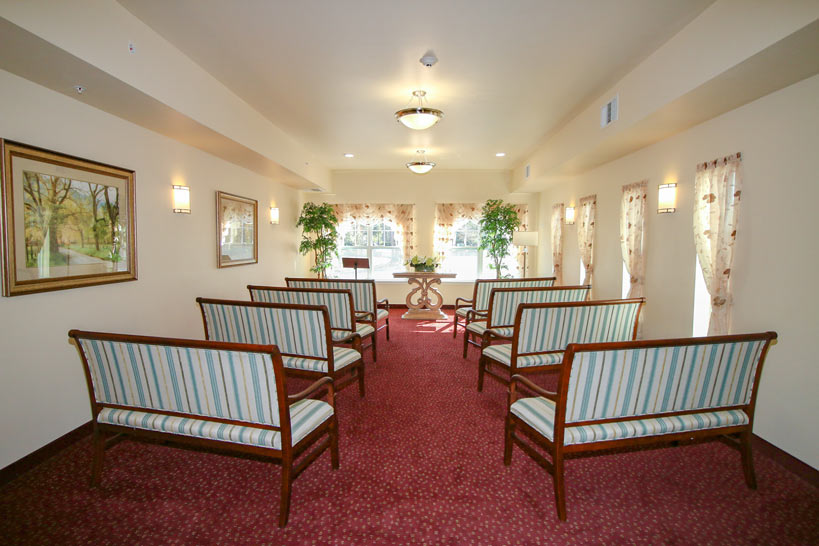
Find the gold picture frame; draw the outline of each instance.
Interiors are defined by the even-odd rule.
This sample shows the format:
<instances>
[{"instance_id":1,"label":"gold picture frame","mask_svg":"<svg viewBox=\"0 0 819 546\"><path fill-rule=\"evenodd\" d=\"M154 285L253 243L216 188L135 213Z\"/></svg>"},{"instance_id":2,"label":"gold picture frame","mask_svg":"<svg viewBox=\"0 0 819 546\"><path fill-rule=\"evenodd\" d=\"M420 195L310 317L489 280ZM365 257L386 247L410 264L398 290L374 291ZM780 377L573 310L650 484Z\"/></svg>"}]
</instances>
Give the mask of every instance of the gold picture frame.
<instances>
[{"instance_id":1,"label":"gold picture frame","mask_svg":"<svg viewBox=\"0 0 819 546\"><path fill-rule=\"evenodd\" d=\"M2 212L2 246L3 296L10 296L137 280L137 268L134 171L7 140L0 139Z\"/></svg>"},{"instance_id":2,"label":"gold picture frame","mask_svg":"<svg viewBox=\"0 0 819 546\"><path fill-rule=\"evenodd\" d=\"M225 192L217 191L216 196L217 228L217 266L221 268L258 263L258 201Z\"/></svg>"}]
</instances>

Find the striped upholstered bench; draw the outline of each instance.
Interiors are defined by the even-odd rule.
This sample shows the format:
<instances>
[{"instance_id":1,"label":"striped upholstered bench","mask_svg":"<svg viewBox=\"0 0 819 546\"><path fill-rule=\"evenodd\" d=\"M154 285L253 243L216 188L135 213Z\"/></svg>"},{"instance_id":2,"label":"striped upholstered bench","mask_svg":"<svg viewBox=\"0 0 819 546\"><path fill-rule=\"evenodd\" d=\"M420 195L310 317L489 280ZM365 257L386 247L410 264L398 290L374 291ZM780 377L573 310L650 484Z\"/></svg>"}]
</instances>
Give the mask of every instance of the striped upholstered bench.
<instances>
[{"instance_id":1,"label":"striped upholstered bench","mask_svg":"<svg viewBox=\"0 0 819 546\"><path fill-rule=\"evenodd\" d=\"M645 302L644 298L631 299L578 302L544 303L524 303L517 308L513 328L491 329L484 333L478 378L478 391L482 390L484 373L506 385L514 373L537 373L556 369L561 365L565 348L571 343L591 343L636 340L640 312ZM490 344L495 341L506 342Z\"/></svg>"},{"instance_id":2,"label":"striped upholstered bench","mask_svg":"<svg viewBox=\"0 0 819 546\"><path fill-rule=\"evenodd\" d=\"M510 465L513 445L517 444L553 476L557 513L560 520L566 520L564 477L564 458L566 454L657 443L666 443L697 438L724 437L740 449L746 483L751 489L756 487L751 448L751 439L755 404L763 363L771 342L778 336L774 331L766 333L679 339L568 345L560 372L557 392L547 392L521 375L514 375L511 385L505 435L504 464ZM550 456L551 461L517 435L520 431ZM517 387L524 388L539 396L517 399Z\"/></svg>"},{"instance_id":3,"label":"striped upholstered bench","mask_svg":"<svg viewBox=\"0 0 819 546\"><path fill-rule=\"evenodd\" d=\"M269 303L197 298L202 313L206 339L233 343L276 344L281 352L285 371L288 375L313 379L327 376L333 379L335 390L339 391L357 379L360 397L364 397L364 366L361 354L361 340L357 333L352 334L352 348L333 346L331 332L329 314L326 306Z\"/></svg>"},{"instance_id":4,"label":"striped upholstered bench","mask_svg":"<svg viewBox=\"0 0 819 546\"><path fill-rule=\"evenodd\" d=\"M495 288L529 288L552 287L556 277L545 277L543 278L483 279L477 279L474 286L472 299L456 298L455 305L455 311L453 319L453 337L457 337L457 332L459 324L459 319L463 319L462 327L465 328L471 321L485 318L489 308L489 300L491 291Z\"/></svg>"},{"instance_id":5,"label":"striped upholstered bench","mask_svg":"<svg viewBox=\"0 0 819 546\"><path fill-rule=\"evenodd\" d=\"M281 355L277 347L98 333L72 330L68 333L78 348L84 367L91 402L93 434L92 486L100 483L107 437L122 434L187 443L268 457L282 466L279 526L286 525L289 512L291 482L320 454L330 447L332 469L339 466L337 425L332 382L328 377L321 379L299 394L288 396ZM326 400L308 398L322 389L329 390ZM294 462L313 445L313 450Z\"/></svg>"},{"instance_id":6,"label":"striped upholstered bench","mask_svg":"<svg viewBox=\"0 0 819 546\"><path fill-rule=\"evenodd\" d=\"M514 287L494 288L490 293L487 313L483 318L468 320L464 337L463 357L467 358L467 349L470 344L481 348L484 332L489 329L502 336L511 336L517 310L519 305L526 303L572 302L584 301L588 298L591 288L588 284L580 286L542 287Z\"/></svg>"},{"instance_id":7,"label":"striped upholstered bench","mask_svg":"<svg viewBox=\"0 0 819 546\"><path fill-rule=\"evenodd\" d=\"M362 340L361 351L372 346L373 361L376 361L376 347L374 342L375 330L370 323L357 322L354 310L352 295L350 290L345 290L322 288L297 288L258 286L248 285L251 300L258 302L309 305L324 305L328 308L332 339L335 344L352 344L353 334L358 333ZM370 344L363 345L368 339Z\"/></svg>"}]
</instances>

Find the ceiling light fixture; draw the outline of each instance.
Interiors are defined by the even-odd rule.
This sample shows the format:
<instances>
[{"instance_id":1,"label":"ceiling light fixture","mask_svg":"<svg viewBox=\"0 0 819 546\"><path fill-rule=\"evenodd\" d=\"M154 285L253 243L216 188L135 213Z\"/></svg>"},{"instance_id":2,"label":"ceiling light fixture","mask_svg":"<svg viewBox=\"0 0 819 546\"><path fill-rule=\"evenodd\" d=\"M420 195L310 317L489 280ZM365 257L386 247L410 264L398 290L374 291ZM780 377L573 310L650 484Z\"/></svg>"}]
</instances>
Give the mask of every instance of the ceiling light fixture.
<instances>
[{"instance_id":1,"label":"ceiling light fixture","mask_svg":"<svg viewBox=\"0 0 819 546\"><path fill-rule=\"evenodd\" d=\"M421 155L421 161L410 162L406 164L407 168L411 170L413 173L420 174L425 174L432 170L435 166L434 162L427 161L425 156L426 150L417 150L416 153Z\"/></svg>"},{"instance_id":2,"label":"ceiling light fixture","mask_svg":"<svg viewBox=\"0 0 819 546\"><path fill-rule=\"evenodd\" d=\"M426 92L422 90L415 90L412 94L418 101L418 106L403 109L395 112L396 119L408 128L416 130L423 130L428 128L435 124L444 116L441 110L425 107L424 104Z\"/></svg>"}]
</instances>

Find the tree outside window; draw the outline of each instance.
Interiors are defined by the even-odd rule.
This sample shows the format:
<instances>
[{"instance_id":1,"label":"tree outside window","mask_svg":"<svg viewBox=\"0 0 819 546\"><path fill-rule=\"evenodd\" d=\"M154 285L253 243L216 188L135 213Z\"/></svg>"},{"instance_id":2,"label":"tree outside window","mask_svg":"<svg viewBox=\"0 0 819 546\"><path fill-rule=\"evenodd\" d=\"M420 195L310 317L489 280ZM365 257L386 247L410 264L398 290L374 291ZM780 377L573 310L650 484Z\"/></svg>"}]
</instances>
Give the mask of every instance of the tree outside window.
<instances>
[{"instance_id":1,"label":"tree outside window","mask_svg":"<svg viewBox=\"0 0 819 546\"><path fill-rule=\"evenodd\" d=\"M396 236L397 226L388 220L384 220L368 223L351 220L340 224L339 229L339 256L333 259L332 276L336 278L354 278L355 270L341 267L341 257L353 257L368 258L370 262L370 270L359 270L358 274L359 278L386 279L392 279L392 273L404 270L402 251L399 240Z\"/></svg>"}]
</instances>

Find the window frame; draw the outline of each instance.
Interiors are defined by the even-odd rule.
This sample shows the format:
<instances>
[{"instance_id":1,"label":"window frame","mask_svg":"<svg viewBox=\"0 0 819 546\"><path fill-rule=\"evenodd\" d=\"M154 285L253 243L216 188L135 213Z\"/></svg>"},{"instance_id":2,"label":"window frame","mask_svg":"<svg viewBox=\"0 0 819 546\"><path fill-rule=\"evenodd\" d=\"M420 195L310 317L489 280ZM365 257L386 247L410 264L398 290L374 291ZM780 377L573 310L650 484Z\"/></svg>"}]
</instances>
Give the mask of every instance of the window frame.
<instances>
[{"instance_id":1,"label":"window frame","mask_svg":"<svg viewBox=\"0 0 819 546\"><path fill-rule=\"evenodd\" d=\"M373 249L388 249L399 252L399 261L404 261L403 249L396 235L398 224L390 219L381 218L369 223L359 220L349 220L339 223L338 234L338 255L334 257L334 264L333 271L338 273L338 278L347 278L344 273L345 268L341 267L341 254L346 250L364 251L370 263L370 268L366 269L363 278L360 273L358 278L370 279L378 281L391 279L391 271L387 277L378 277L374 268L375 263L373 253ZM392 232L394 245L373 245L374 235L376 231L387 232ZM366 234L366 245L355 244L350 246L345 245L345 239L350 230L345 230L345 224L352 224L354 233L353 242L358 243L361 232ZM380 225L385 226L389 225L392 229L373 229ZM361 230L364 226L367 230ZM354 278L354 274L350 278Z\"/></svg>"}]
</instances>

